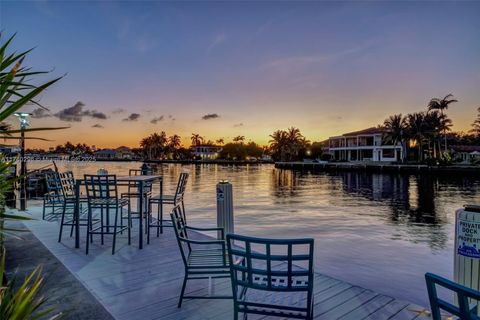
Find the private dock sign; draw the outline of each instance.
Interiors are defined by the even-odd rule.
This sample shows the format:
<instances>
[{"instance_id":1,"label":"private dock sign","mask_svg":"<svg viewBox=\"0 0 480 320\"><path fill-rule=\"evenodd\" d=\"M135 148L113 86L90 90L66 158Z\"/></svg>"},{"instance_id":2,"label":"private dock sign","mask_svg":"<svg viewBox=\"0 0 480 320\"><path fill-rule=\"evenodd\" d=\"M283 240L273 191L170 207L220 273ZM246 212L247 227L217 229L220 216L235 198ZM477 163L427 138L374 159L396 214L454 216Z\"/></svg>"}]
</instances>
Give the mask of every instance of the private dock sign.
<instances>
[{"instance_id":1,"label":"private dock sign","mask_svg":"<svg viewBox=\"0 0 480 320\"><path fill-rule=\"evenodd\" d=\"M477 222L469 220L465 220L460 218L458 221L457 238L457 242L458 246L457 251L458 254L463 256L473 258L480 259L480 253L479 249L480 243L480 222Z\"/></svg>"}]
</instances>

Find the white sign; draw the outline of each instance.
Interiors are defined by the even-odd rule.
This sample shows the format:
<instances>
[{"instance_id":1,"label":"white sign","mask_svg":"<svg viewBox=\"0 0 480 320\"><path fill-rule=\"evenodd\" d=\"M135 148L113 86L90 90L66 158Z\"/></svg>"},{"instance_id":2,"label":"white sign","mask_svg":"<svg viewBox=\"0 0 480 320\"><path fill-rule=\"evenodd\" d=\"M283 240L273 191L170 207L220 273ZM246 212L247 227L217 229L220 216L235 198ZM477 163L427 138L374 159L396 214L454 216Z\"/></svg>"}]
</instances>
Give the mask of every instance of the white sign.
<instances>
[{"instance_id":1,"label":"white sign","mask_svg":"<svg viewBox=\"0 0 480 320\"><path fill-rule=\"evenodd\" d=\"M459 219L457 229L457 245L458 243L457 253L460 255L472 258L480 259L480 249L479 251L480 243L480 222L471 221L467 220Z\"/></svg>"}]
</instances>

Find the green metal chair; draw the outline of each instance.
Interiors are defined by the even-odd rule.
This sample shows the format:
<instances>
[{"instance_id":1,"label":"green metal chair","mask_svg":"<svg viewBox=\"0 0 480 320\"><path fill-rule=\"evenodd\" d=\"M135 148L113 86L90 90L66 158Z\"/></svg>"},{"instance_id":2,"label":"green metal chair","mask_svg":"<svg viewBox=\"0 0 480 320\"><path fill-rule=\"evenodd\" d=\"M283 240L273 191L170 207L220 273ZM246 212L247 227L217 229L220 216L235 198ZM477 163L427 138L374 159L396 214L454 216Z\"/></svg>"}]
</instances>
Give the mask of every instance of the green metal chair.
<instances>
[{"instance_id":1,"label":"green metal chair","mask_svg":"<svg viewBox=\"0 0 480 320\"><path fill-rule=\"evenodd\" d=\"M464 286L439 276L431 273L426 273L425 276L427 288L433 320L442 320L441 310L444 310L453 315L458 317L463 320L480 320L480 318L477 314L477 304L470 308L469 299L480 301L480 292ZM439 298L437 292L437 285L454 292L458 302L458 306Z\"/></svg>"},{"instance_id":2,"label":"green metal chair","mask_svg":"<svg viewBox=\"0 0 480 320\"><path fill-rule=\"evenodd\" d=\"M172 225L164 224L163 213L163 205L168 204L173 205L173 207L178 207L180 209L183 216L183 219L186 224L186 219L184 201L184 196L186 188L189 174L184 172L180 174L175 191L174 195L164 195L166 194L152 196L149 200L148 207L149 205L149 211L153 216L152 210L152 206L156 204L157 206L157 216L155 220L151 216L148 228L157 228L157 237L159 237L159 233L163 233L163 227L170 227ZM148 233L148 237L150 237L150 233Z\"/></svg>"},{"instance_id":3,"label":"green metal chair","mask_svg":"<svg viewBox=\"0 0 480 320\"><path fill-rule=\"evenodd\" d=\"M209 279L211 284L211 279L226 278L230 278L230 273L224 237L224 230L221 228L195 228L186 225L182 209L177 204L170 215L176 237L185 269L184 278L179 300L178 307L181 307L183 299L232 299L232 296L215 296L185 295L185 291L188 280ZM189 230L196 231L215 231L220 233L220 240L194 240L189 238L188 233Z\"/></svg>"},{"instance_id":4,"label":"green metal chair","mask_svg":"<svg viewBox=\"0 0 480 320\"><path fill-rule=\"evenodd\" d=\"M113 235L112 252L114 255L115 251L117 234L127 230L128 238L128 244L131 245L131 216L128 207L129 199L119 197L116 175L84 175L85 186L87 191L88 215L86 245L86 254L89 254L89 245L92 239L92 235L97 234L101 235L101 243L103 246L104 240L104 235ZM94 211L100 211L100 226L94 227L93 222L93 217ZM123 208L127 208L128 225L125 228L122 223L122 212ZM113 224L110 222L111 216L113 212Z\"/></svg>"},{"instance_id":5,"label":"green metal chair","mask_svg":"<svg viewBox=\"0 0 480 320\"><path fill-rule=\"evenodd\" d=\"M72 236L75 224L75 217L74 213L76 202L76 195L75 191L76 185L75 179L72 171L65 171L67 172L57 173L57 174L60 185L61 194L59 198L61 205L62 210L61 214L60 225L59 237L58 242L61 242L62 239L63 229L64 226L70 226L70 237ZM86 201L87 203L87 198L81 196L79 200L80 207L79 210L80 215L79 218L79 226L87 226L88 218L84 215L88 212L84 210ZM93 219L94 223L98 222L98 219Z\"/></svg>"},{"instance_id":6,"label":"green metal chair","mask_svg":"<svg viewBox=\"0 0 480 320\"><path fill-rule=\"evenodd\" d=\"M128 210L130 211L132 219L139 219L140 223L141 223L143 217L141 216L139 212L134 211L131 206L133 201L132 200L140 201L142 199L150 199L152 192L152 184L147 182L144 186L144 193L142 197L138 194L138 183L134 182L130 182L127 187L128 187L127 192L121 193L121 197L129 199ZM139 176L144 175L145 172L141 169L129 169L129 176ZM148 200L145 200L144 208L148 208ZM122 219L128 219L128 217L122 217Z\"/></svg>"},{"instance_id":7,"label":"green metal chair","mask_svg":"<svg viewBox=\"0 0 480 320\"><path fill-rule=\"evenodd\" d=\"M46 183L47 191L44 195L43 200L43 205L42 220L47 220L45 219L51 220L55 218L61 214L61 210L63 206L62 193L62 187L60 181L59 175L56 171L45 172L45 179Z\"/></svg>"},{"instance_id":8,"label":"green metal chair","mask_svg":"<svg viewBox=\"0 0 480 320\"><path fill-rule=\"evenodd\" d=\"M313 263L314 239L267 239L250 237L232 234L227 234L227 244L231 274L232 287L234 300L234 319L238 319L239 313L243 313L244 319L250 314L301 319L313 319L313 290L314 276Z\"/></svg>"}]
</instances>

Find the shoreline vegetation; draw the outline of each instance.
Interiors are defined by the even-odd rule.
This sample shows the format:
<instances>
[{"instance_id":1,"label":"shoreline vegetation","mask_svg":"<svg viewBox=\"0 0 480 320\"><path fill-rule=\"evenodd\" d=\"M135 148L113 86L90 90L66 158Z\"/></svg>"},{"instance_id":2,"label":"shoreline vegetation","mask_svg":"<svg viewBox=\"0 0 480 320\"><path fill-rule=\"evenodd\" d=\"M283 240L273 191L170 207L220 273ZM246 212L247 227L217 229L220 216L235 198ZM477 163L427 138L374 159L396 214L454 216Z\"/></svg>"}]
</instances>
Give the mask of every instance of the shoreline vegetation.
<instances>
[{"instance_id":1,"label":"shoreline vegetation","mask_svg":"<svg viewBox=\"0 0 480 320\"><path fill-rule=\"evenodd\" d=\"M142 160L163 163L177 162L182 163L253 163L292 162L305 160L310 161L337 161L329 147L329 139L322 141L309 141L296 126L283 130L276 130L269 137L268 145L261 145L240 135L227 142L222 137L214 141L206 138L197 133L192 133L190 146L183 146L181 136L174 134L169 136L165 131L155 132L142 139L136 148L121 146L115 149L101 149L82 143L74 144L70 142L50 148L48 152L42 149L27 149L27 153L35 156L56 157L93 157L97 160L120 161ZM451 131L453 121L447 116L446 111L450 105L458 101L449 94L442 98L434 98L429 101L426 110L405 115L399 114L391 115L375 128L382 130L382 145L401 146L402 150L398 163L407 164L415 163L433 166L443 165L447 166L456 165L461 162L480 163L480 136L480 107L468 133ZM467 150L476 154L468 160Z\"/></svg>"}]
</instances>

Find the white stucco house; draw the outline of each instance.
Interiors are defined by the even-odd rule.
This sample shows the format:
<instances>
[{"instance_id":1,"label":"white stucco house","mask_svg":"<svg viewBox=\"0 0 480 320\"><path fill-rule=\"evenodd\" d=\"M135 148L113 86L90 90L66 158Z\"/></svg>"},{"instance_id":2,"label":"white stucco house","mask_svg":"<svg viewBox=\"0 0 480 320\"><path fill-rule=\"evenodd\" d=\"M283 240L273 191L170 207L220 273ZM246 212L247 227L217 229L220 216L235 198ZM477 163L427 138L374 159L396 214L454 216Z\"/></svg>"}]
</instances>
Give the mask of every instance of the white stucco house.
<instances>
[{"instance_id":1,"label":"white stucco house","mask_svg":"<svg viewBox=\"0 0 480 320\"><path fill-rule=\"evenodd\" d=\"M384 144L384 143L382 138L385 132L382 128L374 127L344 134L339 136L330 137L328 143L328 151L336 161L374 161L383 162L400 161L403 156L403 151L400 142L398 145Z\"/></svg>"}]
</instances>

